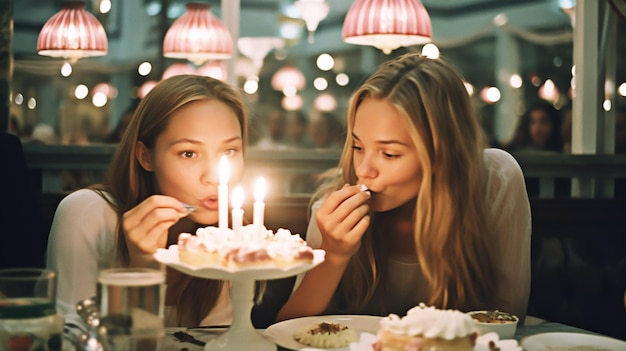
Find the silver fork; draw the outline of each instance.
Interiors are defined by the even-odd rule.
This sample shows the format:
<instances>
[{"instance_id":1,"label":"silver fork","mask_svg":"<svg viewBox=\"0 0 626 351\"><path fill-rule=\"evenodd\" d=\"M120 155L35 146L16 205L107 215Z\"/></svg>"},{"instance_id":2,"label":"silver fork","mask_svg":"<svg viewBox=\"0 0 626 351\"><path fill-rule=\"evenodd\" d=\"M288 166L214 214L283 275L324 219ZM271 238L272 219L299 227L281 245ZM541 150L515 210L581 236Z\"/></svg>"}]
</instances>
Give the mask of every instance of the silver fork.
<instances>
[{"instance_id":1,"label":"silver fork","mask_svg":"<svg viewBox=\"0 0 626 351\"><path fill-rule=\"evenodd\" d=\"M182 206L190 213L192 213L197 209L194 206L184 203L181 202Z\"/></svg>"}]
</instances>

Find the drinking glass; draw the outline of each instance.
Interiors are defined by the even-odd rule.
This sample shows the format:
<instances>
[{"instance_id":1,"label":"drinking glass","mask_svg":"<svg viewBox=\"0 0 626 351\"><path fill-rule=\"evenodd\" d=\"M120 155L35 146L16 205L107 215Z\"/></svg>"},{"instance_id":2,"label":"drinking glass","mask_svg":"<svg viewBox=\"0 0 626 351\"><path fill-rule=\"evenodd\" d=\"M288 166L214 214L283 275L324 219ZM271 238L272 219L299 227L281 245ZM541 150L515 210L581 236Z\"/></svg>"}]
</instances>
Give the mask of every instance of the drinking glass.
<instances>
[{"instance_id":1,"label":"drinking glass","mask_svg":"<svg viewBox=\"0 0 626 351\"><path fill-rule=\"evenodd\" d=\"M62 339L64 318L56 310L56 273L50 270L33 268L0 269L0 350L16 351L27 350L58 351L62 350Z\"/></svg>"},{"instance_id":2,"label":"drinking glass","mask_svg":"<svg viewBox=\"0 0 626 351\"><path fill-rule=\"evenodd\" d=\"M153 351L161 349L163 337L165 333L163 317L164 313L165 283L165 273L160 270L145 268L116 268L99 271L97 296L100 312L100 322L98 331L102 345L105 351Z\"/></svg>"}]
</instances>

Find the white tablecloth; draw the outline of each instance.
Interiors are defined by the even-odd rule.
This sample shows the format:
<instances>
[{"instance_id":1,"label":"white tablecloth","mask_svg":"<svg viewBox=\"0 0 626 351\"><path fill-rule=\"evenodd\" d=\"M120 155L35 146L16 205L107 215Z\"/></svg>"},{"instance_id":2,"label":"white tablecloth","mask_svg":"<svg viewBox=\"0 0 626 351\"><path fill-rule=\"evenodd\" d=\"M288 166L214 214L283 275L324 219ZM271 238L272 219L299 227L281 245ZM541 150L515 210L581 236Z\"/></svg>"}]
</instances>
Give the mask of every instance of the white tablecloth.
<instances>
[{"instance_id":1,"label":"white tablecloth","mask_svg":"<svg viewBox=\"0 0 626 351\"><path fill-rule=\"evenodd\" d=\"M182 342L176 339L173 334L178 331L184 331L197 339L205 342L210 340L225 331L222 329L188 330L185 328L167 328L167 334L164 343L164 347L163 351L202 351L204 347L186 342ZM544 322L536 324L518 327L515 337L518 341L527 336L541 333L554 332L567 332L593 334L598 334L586 330L554 322ZM278 346L277 350L281 351L288 350ZM258 330L260 334L264 330Z\"/></svg>"}]
</instances>

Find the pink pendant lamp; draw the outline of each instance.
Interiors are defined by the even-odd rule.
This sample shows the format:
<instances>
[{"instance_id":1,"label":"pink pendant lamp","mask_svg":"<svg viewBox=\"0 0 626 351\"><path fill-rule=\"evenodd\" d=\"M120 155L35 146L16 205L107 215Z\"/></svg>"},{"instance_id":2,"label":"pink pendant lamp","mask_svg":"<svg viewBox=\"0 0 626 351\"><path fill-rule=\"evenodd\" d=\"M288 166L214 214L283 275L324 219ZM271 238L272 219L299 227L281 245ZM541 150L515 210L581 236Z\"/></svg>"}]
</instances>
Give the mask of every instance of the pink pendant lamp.
<instances>
[{"instance_id":1,"label":"pink pendant lamp","mask_svg":"<svg viewBox=\"0 0 626 351\"><path fill-rule=\"evenodd\" d=\"M99 56L106 55L108 48L108 43L105 30L99 21L91 14L85 11L85 3L81 1L69 1L62 3L62 9L47 21L42 28L38 37L37 48L39 54L44 56L61 57L69 59L73 62L81 58L93 56Z\"/></svg>"},{"instance_id":2,"label":"pink pendant lamp","mask_svg":"<svg viewBox=\"0 0 626 351\"><path fill-rule=\"evenodd\" d=\"M186 5L187 11L179 18L175 21L166 33L163 45L163 56L171 58L181 58L189 60L199 66L208 60L222 60L230 58L233 52L233 44L231 36L226 26L213 15L210 11L210 4L204 3L190 3Z\"/></svg>"},{"instance_id":3,"label":"pink pendant lamp","mask_svg":"<svg viewBox=\"0 0 626 351\"><path fill-rule=\"evenodd\" d=\"M399 47L423 44L431 41L432 31L430 17L420 0L356 0L351 6L344 20L342 34L345 42L352 44L373 46L388 54Z\"/></svg>"}]
</instances>

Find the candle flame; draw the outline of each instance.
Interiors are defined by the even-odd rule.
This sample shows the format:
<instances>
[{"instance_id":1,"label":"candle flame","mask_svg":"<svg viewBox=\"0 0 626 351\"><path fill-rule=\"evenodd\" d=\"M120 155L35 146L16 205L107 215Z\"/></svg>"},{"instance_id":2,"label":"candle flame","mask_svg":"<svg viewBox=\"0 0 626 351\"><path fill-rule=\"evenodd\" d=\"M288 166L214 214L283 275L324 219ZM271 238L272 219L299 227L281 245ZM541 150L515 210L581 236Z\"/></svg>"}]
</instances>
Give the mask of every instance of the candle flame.
<instances>
[{"instance_id":1,"label":"candle flame","mask_svg":"<svg viewBox=\"0 0 626 351\"><path fill-rule=\"evenodd\" d=\"M235 209L241 209L244 199L244 194L242 186L238 186L233 189L233 191L231 201L234 210Z\"/></svg>"},{"instance_id":2,"label":"candle flame","mask_svg":"<svg viewBox=\"0 0 626 351\"><path fill-rule=\"evenodd\" d=\"M230 166L228 160L226 156L222 156L220 159L218 167L219 177L219 183L222 184L227 184L230 176Z\"/></svg>"},{"instance_id":3,"label":"candle flame","mask_svg":"<svg viewBox=\"0 0 626 351\"><path fill-rule=\"evenodd\" d=\"M254 195L255 201L261 202L263 201L266 194L267 189L267 185L264 177L259 177L256 182L254 190Z\"/></svg>"}]
</instances>

